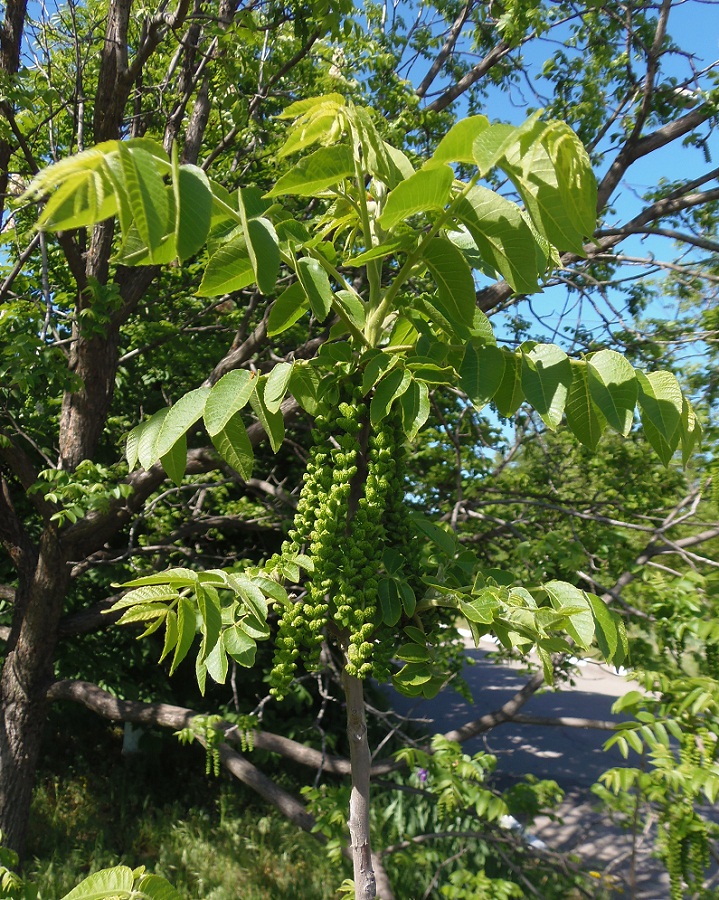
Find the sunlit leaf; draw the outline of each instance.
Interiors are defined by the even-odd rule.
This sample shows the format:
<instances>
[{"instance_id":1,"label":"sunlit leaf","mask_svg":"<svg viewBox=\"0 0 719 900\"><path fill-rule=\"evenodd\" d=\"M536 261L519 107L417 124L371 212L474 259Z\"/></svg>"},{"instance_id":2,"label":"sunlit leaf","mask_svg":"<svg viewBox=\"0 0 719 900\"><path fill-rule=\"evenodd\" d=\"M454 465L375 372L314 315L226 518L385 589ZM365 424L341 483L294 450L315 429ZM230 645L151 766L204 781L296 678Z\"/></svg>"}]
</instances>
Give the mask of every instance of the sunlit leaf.
<instances>
[{"instance_id":1,"label":"sunlit leaf","mask_svg":"<svg viewBox=\"0 0 719 900\"><path fill-rule=\"evenodd\" d=\"M250 668L254 665L257 648L256 642L240 626L231 626L223 631L222 636L222 642L224 649L229 656L239 664L246 668Z\"/></svg>"},{"instance_id":2,"label":"sunlit leaf","mask_svg":"<svg viewBox=\"0 0 719 900\"><path fill-rule=\"evenodd\" d=\"M160 462L166 474L175 485L179 486L183 480L186 468L187 460L187 441L186 436L183 432L168 451L160 457Z\"/></svg>"},{"instance_id":3,"label":"sunlit leaf","mask_svg":"<svg viewBox=\"0 0 719 900\"><path fill-rule=\"evenodd\" d=\"M196 254L202 247L206 241L210 226L213 199L209 179L202 169L193 165L184 165L179 168L178 182L179 204L179 213L176 218L175 242L178 257L182 261Z\"/></svg>"},{"instance_id":4,"label":"sunlit leaf","mask_svg":"<svg viewBox=\"0 0 719 900\"><path fill-rule=\"evenodd\" d=\"M268 408L264 399L264 391L259 389L250 396L250 403L262 426L269 438L271 446L274 452L278 451L284 440L285 433L284 418L282 414L278 411L273 411Z\"/></svg>"},{"instance_id":5,"label":"sunlit leaf","mask_svg":"<svg viewBox=\"0 0 719 900\"><path fill-rule=\"evenodd\" d=\"M345 178L354 174L354 163L351 149L343 144L329 147L322 147L300 161L277 181L274 188L266 194L267 198L288 194L303 196L311 196L337 185Z\"/></svg>"},{"instance_id":6,"label":"sunlit leaf","mask_svg":"<svg viewBox=\"0 0 719 900\"><path fill-rule=\"evenodd\" d=\"M201 417L210 391L210 387L201 387L186 394L171 407L163 421L161 428L158 434L154 452L157 458L161 458L170 451L175 444Z\"/></svg>"},{"instance_id":7,"label":"sunlit leaf","mask_svg":"<svg viewBox=\"0 0 719 900\"><path fill-rule=\"evenodd\" d=\"M203 413L205 426L208 433L211 437L223 430L231 418L238 412L245 407L257 387L258 379L255 373L240 369L228 372L213 386L206 400Z\"/></svg>"},{"instance_id":8,"label":"sunlit leaf","mask_svg":"<svg viewBox=\"0 0 719 900\"><path fill-rule=\"evenodd\" d=\"M484 115L475 115L462 119L455 123L441 140L434 153L426 165L428 167L438 164L459 162L473 164L475 160L473 150L474 144L479 135L489 127L489 121Z\"/></svg>"},{"instance_id":9,"label":"sunlit leaf","mask_svg":"<svg viewBox=\"0 0 719 900\"><path fill-rule=\"evenodd\" d=\"M626 436L632 427L634 411L638 394L638 384L636 374L630 363L620 354L613 350L602 350L588 358L587 370L590 395L598 409L613 429Z\"/></svg>"},{"instance_id":10,"label":"sunlit leaf","mask_svg":"<svg viewBox=\"0 0 719 900\"><path fill-rule=\"evenodd\" d=\"M219 248L211 257L205 270L197 295L201 297L215 296L240 290L254 283L255 275L247 248L244 235L238 234Z\"/></svg>"},{"instance_id":11,"label":"sunlit leaf","mask_svg":"<svg viewBox=\"0 0 719 900\"><path fill-rule=\"evenodd\" d=\"M308 298L310 307L317 320L321 322L325 320L330 312L333 295L328 275L318 260L310 257L302 257L297 264L297 274L305 294Z\"/></svg>"},{"instance_id":12,"label":"sunlit leaf","mask_svg":"<svg viewBox=\"0 0 719 900\"><path fill-rule=\"evenodd\" d=\"M683 405L684 400L681 389L674 375L666 371L657 371L646 375L641 372L637 373L639 388L639 403L642 423L645 435L664 465L668 465L679 443L681 432Z\"/></svg>"},{"instance_id":13,"label":"sunlit leaf","mask_svg":"<svg viewBox=\"0 0 719 900\"><path fill-rule=\"evenodd\" d=\"M518 206L495 192L481 186L475 186L457 207L456 216L467 229L475 243L479 254L485 266L501 275L517 293L528 293L537 290L539 272L544 268L544 257L536 238Z\"/></svg>"},{"instance_id":14,"label":"sunlit leaf","mask_svg":"<svg viewBox=\"0 0 719 900\"><path fill-rule=\"evenodd\" d=\"M470 342L466 344L464 356L459 371L461 389L465 393L476 409L480 410L492 399L502 383L505 367L505 354L495 345L476 342Z\"/></svg>"},{"instance_id":15,"label":"sunlit leaf","mask_svg":"<svg viewBox=\"0 0 719 900\"><path fill-rule=\"evenodd\" d=\"M277 299L273 304L270 310L267 327L268 336L272 337L284 332L302 317L309 307L309 302L301 282L297 281L290 285Z\"/></svg>"},{"instance_id":16,"label":"sunlit leaf","mask_svg":"<svg viewBox=\"0 0 719 900\"><path fill-rule=\"evenodd\" d=\"M560 348L553 344L537 344L527 352L523 352L522 387L527 398L549 429L555 430L562 420L565 405L572 379L572 369L568 357Z\"/></svg>"},{"instance_id":17,"label":"sunlit leaf","mask_svg":"<svg viewBox=\"0 0 719 900\"><path fill-rule=\"evenodd\" d=\"M470 269L462 254L455 245L445 238L434 238L425 248L423 258L437 286L441 307L448 315L451 322L466 326L472 326L474 321L474 313L476 306L476 290Z\"/></svg>"},{"instance_id":18,"label":"sunlit leaf","mask_svg":"<svg viewBox=\"0 0 719 900\"><path fill-rule=\"evenodd\" d=\"M395 400L407 390L411 381L411 374L403 368L394 368L379 383L376 387L370 405L370 420L373 426L378 425L388 414Z\"/></svg>"},{"instance_id":19,"label":"sunlit leaf","mask_svg":"<svg viewBox=\"0 0 719 900\"><path fill-rule=\"evenodd\" d=\"M586 361L582 360L572 360L572 382L567 399L565 411L568 426L579 440L594 452L606 426L606 420L592 400Z\"/></svg>"},{"instance_id":20,"label":"sunlit leaf","mask_svg":"<svg viewBox=\"0 0 719 900\"><path fill-rule=\"evenodd\" d=\"M397 185L388 196L378 223L385 229L389 230L408 217L421 212L443 209L448 201L455 174L449 166L442 165L435 167L422 169Z\"/></svg>"},{"instance_id":21,"label":"sunlit leaf","mask_svg":"<svg viewBox=\"0 0 719 900\"><path fill-rule=\"evenodd\" d=\"M272 413L276 413L279 409L288 389L293 369L293 363L287 363L283 362L277 364L268 375L264 390L264 398L267 409Z\"/></svg>"},{"instance_id":22,"label":"sunlit leaf","mask_svg":"<svg viewBox=\"0 0 719 900\"><path fill-rule=\"evenodd\" d=\"M524 394L522 386L522 353L512 353L503 349L502 352L505 359L505 364L501 383L494 395L493 399L499 413L503 416L509 418L517 411L524 399Z\"/></svg>"},{"instance_id":23,"label":"sunlit leaf","mask_svg":"<svg viewBox=\"0 0 719 900\"><path fill-rule=\"evenodd\" d=\"M134 145L130 147L120 141L118 147L124 178L134 222L142 239L150 251L151 259L155 249L159 247L168 230L168 219L169 207L168 192L153 156L142 148Z\"/></svg>"},{"instance_id":24,"label":"sunlit leaf","mask_svg":"<svg viewBox=\"0 0 719 900\"><path fill-rule=\"evenodd\" d=\"M212 443L225 461L233 468L247 481L251 477L254 460L252 445L250 441L240 413L236 413L227 421L222 429L211 436Z\"/></svg>"}]
</instances>

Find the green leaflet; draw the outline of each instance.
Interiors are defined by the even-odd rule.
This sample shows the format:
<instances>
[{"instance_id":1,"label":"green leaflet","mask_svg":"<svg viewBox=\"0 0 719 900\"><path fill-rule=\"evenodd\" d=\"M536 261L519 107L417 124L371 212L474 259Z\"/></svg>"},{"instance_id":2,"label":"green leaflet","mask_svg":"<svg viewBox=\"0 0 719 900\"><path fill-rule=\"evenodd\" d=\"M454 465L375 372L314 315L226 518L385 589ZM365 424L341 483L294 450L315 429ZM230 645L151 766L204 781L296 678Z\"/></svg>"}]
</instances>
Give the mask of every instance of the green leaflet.
<instances>
[{"instance_id":1,"label":"green leaflet","mask_svg":"<svg viewBox=\"0 0 719 900\"><path fill-rule=\"evenodd\" d=\"M219 684L224 684L229 670L229 664L228 659L221 636L218 636L218 639L204 658L203 663L207 672L214 681Z\"/></svg>"},{"instance_id":2,"label":"green leaflet","mask_svg":"<svg viewBox=\"0 0 719 900\"><path fill-rule=\"evenodd\" d=\"M288 172L279 179L272 190L267 193L265 197L274 197L286 194L301 196L312 196L338 184L345 178L354 174L354 162L351 149L343 144L329 147L322 147L300 161Z\"/></svg>"},{"instance_id":3,"label":"green leaflet","mask_svg":"<svg viewBox=\"0 0 719 900\"><path fill-rule=\"evenodd\" d=\"M403 395L410 385L412 379L410 373L403 368L398 367L391 370L376 387L370 405L370 420L373 426L379 424L388 414L395 400Z\"/></svg>"},{"instance_id":4,"label":"green leaflet","mask_svg":"<svg viewBox=\"0 0 719 900\"><path fill-rule=\"evenodd\" d=\"M209 387L201 387L186 394L171 407L163 421L157 437L154 449L155 459L163 457L173 448L175 444L201 417L210 391Z\"/></svg>"},{"instance_id":5,"label":"green leaflet","mask_svg":"<svg viewBox=\"0 0 719 900\"><path fill-rule=\"evenodd\" d=\"M603 433L606 423L604 416L599 411L592 400L589 382L588 365L585 360L572 361L572 381L567 400L565 409L567 424L577 438L594 452Z\"/></svg>"},{"instance_id":6,"label":"green leaflet","mask_svg":"<svg viewBox=\"0 0 719 900\"><path fill-rule=\"evenodd\" d=\"M223 376L212 388L206 400L203 413L205 426L211 438L223 430L231 418L238 412L245 407L257 387L258 379L255 374L245 370L234 370Z\"/></svg>"},{"instance_id":7,"label":"green leaflet","mask_svg":"<svg viewBox=\"0 0 719 900\"><path fill-rule=\"evenodd\" d=\"M200 617L202 641L199 659L204 661L210 651L214 648L218 641L222 625L221 607L218 594L215 588L208 585L202 586L198 584L196 588L196 596Z\"/></svg>"},{"instance_id":8,"label":"green leaflet","mask_svg":"<svg viewBox=\"0 0 719 900\"><path fill-rule=\"evenodd\" d=\"M181 261L193 256L202 249L209 233L213 200L210 182L203 170L193 165L184 165L179 168L176 191L177 189L176 203L179 208L176 218L175 235L176 252Z\"/></svg>"},{"instance_id":9,"label":"green leaflet","mask_svg":"<svg viewBox=\"0 0 719 900\"><path fill-rule=\"evenodd\" d=\"M239 596L249 612L257 621L262 623L266 622L268 611L268 606L266 598L262 591L251 579L244 575L240 574L228 574L227 577L228 584Z\"/></svg>"},{"instance_id":10,"label":"green leaflet","mask_svg":"<svg viewBox=\"0 0 719 900\"><path fill-rule=\"evenodd\" d=\"M278 158L282 158L298 152L316 143L325 143L324 139L328 138L335 128L337 121L336 109L327 104L327 114L315 116L307 122L293 129L283 146L278 153Z\"/></svg>"},{"instance_id":11,"label":"green leaflet","mask_svg":"<svg viewBox=\"0 0 719 900\"><path fill-rule=\"evenodd\" d=\"M424 168L402 181L390 192L378 223L386 230L390 230L405 219L420 212L443 209L448 201L455 174L449 166L442 165L436 167Z\"/></svg>"},{"instance_id":12,"label":"green leaflet","mask_svg":"<svg viewBox=\"0 0 719 900\"><path fill-rule=\"evenodd\" d=\"M395 653L396 658L406 662L417 663L424 663L430 661L430 654L427 647L414 643L409 643L401 646Z\"/></svg>"},{"instance_id":13,"label":"green leaflet","mask_svg":"<svg viewBox=\"0 0 719 900\"><path fill-rule=\"evenodd\" d=\"M407 176L403 173L403 166L396 160L395 155L388 152L388 146L380 137L373 120L372 115L368 109L361 107L353 106L349 118L352 125L353 135L362 146L363 162L367 172L372 176L379 179L392 189Z\"/></svg>"},{"instance_id":14,"label":"green leaflet","mask_svg":"<svg viewBox=\"0 0 719 900\"><path fill-rule=\"evenodd\" d=\"M563 211L575 233L579 238L591 236L596 226L597 208L597 186L588 154L580 140L568 125L559 121L552 121L542 136L542 142L555 167Z\"/></svg>"},{"instance_id":15,"label":"green leaflet","mask_svg":"<svg viewBox=\"0 0 719 900\"><path fill-rule=\"evenodd\" d=\"M176 486L180 485L184 477L187 463L187 441L186 434L183 433L168 451L160 457L161 464L165 472L170 479Z\"/></svg>"},{"instance_id":16,"label":"green leaflet","mask_svg":"<svg viewBox=\"0 0 719 900\"><path fill-rule=\"evenodd\" d=\"M269 438L272 449L276 453L283 442L285 434L284 419L280 411L272 411L266 406L264 398L264 386L266 382L266 376L260 376L258 390L249 396L251 405L262 426Z\"/></svg>"},{"instance_id":17,"label":"green leaflet","mask_svg":"<svg viewBox=\"0 0 719 900\"><path fill-rule=\"evenodd\" d=\"M400 595L395 580L388 578L382 578L378 585L378 592L380 603L380 610L382 615L382 619L385 624L391 627L397 624L402 614L402 605Z\"/></svg>"},{"instance_id":18,"label":"green leaflet","mask_svg":"<svg viewBox=\"0 0 719 900\"><path fill-rule=\"evenodd\" d=\"M679 443L681 431L684 400L681 389L674 375L665 371L657 371L647 375L642 372L637 372L639 387L639 403L642 423L645 435L664 465L668 465Z\"/></svg>"},{"instance_id":19,"label":"green leaflet","mask_svg":"<svg viewBox=\"0 0 719 900\"><path fill-rule=\"evenodd\" d=\"M301 407L311 415L316 415L320 395L319 386L321 377L317 369L308 365L299 363L294 366L290 381L290 391Z\"/></svg>"},{"instance_id":20,"label":"green leaflet","mask_svg":"<svg viewBox=\"0 0 719 900\"><path fill-rule=\"evenodd\" d=\"M590 394L593 402L612 428L625 436L629 433L633 422L633 417L638 395L638 384L636 374L631 364L614 350L603 350L590 356L587 361L587 368Z\"/></svg>"},{"instance_id":21,"label":"green leaflet","mask_svg":"<svg viewBox=\"0 0 719 900\"><path fill-rule=\"evenodd\" d=\"M502 383L505 369L505 354L495 345L472 341L465 346L465 353L459 369L460 385L462 390L475 407L479 411L492 399Z\"/></svg>"},{"instance_id":22,"label":"green leaflet","mask_svg":"<svg viewBox=\"0 0 719 900\"><path fill-rule=\"evenodd\" d=\"M475 142L481 133L489 127L489 120L484 115L475 115L456 122L441 140L430 160L424 166L428 168L439 164L456 162L474 164L475 160L473 149Z\"/></svg>"},{"instance_id":23,"label":"green leaflet","mask_svg":"<svg viewBox=\"0 0 719 900\"><path fill-rule=\"evenodd\" d=\"M142 239L149 251L150 260L154 261L154 250L160 246L168 232L168 218L169 208L168 193L162 179L162 174L156 165L154 156L140 147L129 148L121 141L118 148L128 198L134 222Z\"/></svg>"},{"instance_id":24,"label":"green leaflet","mask_svg":"<svg viewBox=\"0 0 719 900\"><path fill-rule=\"evenodd\" d=\"M162 651L159 660L160 663L173 650L177 643L178 639L178 628L177 615L174 611L169 610L165 618L165 636Z\"/></svg>"},{"instance_id":25,"label":"green leaflet","mask_svg":"<svg viewBox=\"0 0 719 900\"><path fill-rule=\"evenodd\" d=\"M161 572L131 580L123 583L123 587L129 587L149 585L171 585L177 587L191 586L197 583L198 579L198 574L196 571L180 567L177 567Z\"/></svg>"},{"instance_id":26,"label":"green leaflet","mask_svg":"<svg viewBox=\"0 0 719 900\"><path fill-rule=\"evenodd\" d=\"M254 460L253 449L243 422L240 413L236 413L225 424L221 430L211 436L213 444L224 460L238 472L246 481L251 477Z\"/></svg>"},{"instance_id":27,"label":"green leaflet","mask_svg":"<svg viewBox=\"0 0 719 900\"><path fill-rule=\"evenodd\" d=\"M222 645L225 652L234 660L239 664L246 668L250 668L254 665L257 647L257 643L239 626L235 625L224 630L222 636Z\"/></svg>"},{"instance_id":28,"label":"green leaflet","mask_svg":"<svg viewBox=\"0 0 719 900\"><path fill-rule=\"evenodd\" d=\"M280 257L278 237L271 222L264 217L249 219L247 234L247 247L258 287L263 294L269 294L274 291L280 267Z\"/></svg>"},{"instance_id":29,"label":"green leaflet","mask_svg":"<svg viewBox=\"0 0 719 900\"><path fill-rule=\"evenodd\" d=\"M366 315L364 303L358 295L348 290L339 290L334 295L334 300L337 305L342 310L353 325L360 330L364 327Z\"/></svg>"},{"instance_id":30,"label":"green leaflet","mask_svg":"<svg viewBox=\"0 0 719 900\"><path fill-rule=\"evenodd\" d=\"M522 363L522 385L526 398L532 405L550 430L556 430L562 419L567 396L572 379L572 368L567 356L558 346L551 344L537 344L527 352L523 352Z\"/></svg>"},{"instance_id":31,"label":"green leaflet","mask_svg":"<svg viewBox=\"0 0 719 900\"><path fill-rule=\"evenodd\" d=\"M501 383L493 398L498 411L502 416L509 418L517 411L524 399L524 393L522 387L522 353L513 353L502 348L505 364Z\"/></svg>"},{"instance_id":32,"label":"green leaflet","mask_svg":"<svg viewBox=\"0 0 719 900\"><path fill-rule=\"evenodd\" d=\"M129 471L132 472L137 464L139 451L139 438L142 426L138 425L133 428L128 434L126 440L125 454L128 464Z\"/></svg>"},{"instance_id":33,"label":"green leaflet","mask_svg":"<svg viewBox=\"0 0 719 900\"><path fill-rule=\"evenodd\" d=\"M276 365L269 374L265 383L264 396L265 405L270 413L276 413L279 409L288 389L290 380L292 375L293 363L287 363L283 362Z\"/></svg>"},{"instance_id":34,"label":"green leaflet","mask_svg":"<svg viewBox=\"0 0 719 900\"><path fill-rule=\"evenodd\" d=\"M367 362L363 373L362 390L364 395L368 394L371 389L378 383L378 381L398 363L400 359L398 355L391 355L382 351L372 351L372 355Z\"/></svg>"},{"instance_id":35,"label":"green leaflet","mask_svg":"<svg viewBox=\"0 0 719 900\"><path fill-rule=\"evenodd\" d=\"M83 881L69 893L64 896L61 900L111 900L111 898L125 896L130 898L134 885L134 878L133 871L124 865L102 870L91 875Z\"/></svg>"},{"instance_id":36,"label":"green leaflet","mask_svg":"<svg viewBox=\"0 0 719 900\"><path fill-rule=\"evenodd\" d=\"M167 880L161 876L150 874L144 874L140 879L137 886L137 890L141 897L151 900L184 900L181 896Z\"/></svg>"},{"instance_id":37,"label":"green leaflet","mask_svg":"<svg viewBox=\"0 0 719 900\"><path fill-rule=\"evenodd\" d=\"M385 241L346 260L346 265L356 267L360 267L373 260L384 258L409 249L413 244L415 240L415 235L401 235Z\"/></svg>"},{"instance_id":38,"label":"green leaflet","mask_svg":"<svg viewBox=\"0 0 719 900\"><path fill-rule=\"evenodd\" d=\"M155 452L156 440L165 418L169 413L169 408L164 408L155 413L150 419L138 426L136 430L138 434L137 451L137 457L143 469L149 469L157 461L157 455Z\"/></svg>"},{"instance_id":39,"label":"green leaflet","mask_svg":"<svg viewBox=\"0 0 719 900\"><path fill-rule=\"evenodd\" d=\"M187 655L195 638L196 630L196 607L185 597L180 597L177 606L177 625L178 637L169 674L173 674L177 667Z\"/></svg>"},{"instance_id":40,"label":"green leaflet","mask_svg":"<svg viewBox=\"0 0 719 900\"><path fill-rule=\"evenodd\" d=\"M306 98L293 102L277 115L279 120L294 119L299 121L293 125L293 130L299 127L302 121L310 114L316 114L318 110L322 112L329 109L339 110L345 107L347 102L344 96L338 93L329 93L327 94Z\"/></svg>"},{"instance_id":41,"label":"green leaflet","mask_svg":"<svg viewBox=\"0 0 719 900\"><path fill-rule=\"evenodd\" d=\"M318 260L311 257L303 257L297 261L297 274L312 311L319 322L324 321L330 313L333 295L328 275Z\"/></svg>"},{"instance_id":42,"label":"green leaflet","mask_svg":"<svg viewBox=\"0 0 719 900\"><path fill-rule=\"evenodd\" d=\"M400 407L402 411L402 422L404 431L409 441L413 441L419 430L428 419L430 410L429 395L429 388L425 382L413 380L400 398Z\"/></svg>"},{"instance_id":43,"label":"green leaflet","mask_svg":"<svg viewBox=\"0 0 719 900\"><path fill-rule=\"evenodd\" d=\"M66 179L49 198L38 220L37 228L41 229L66 230L89 226L116 214L118 206L114 185L105 172L90 167L87 171L75 173ZM96 155L104 162L102 153Z\"/></svg>"},{"instance_id":44,"label":"green leaflet","mask_svg":"<svg viewBox=\"0 0 719 900\"><path fill-rule=\"evenodd\" d=\"M222 245L211 257L205 270L197 295L201 297L211 297L239 290L252 284L255 280L255 275L244 235L238 234Z\"/></svg>"},{"instance_id":45,"label":"green leaflet","mask_svg":"<svg viewBox=\"0 0 719 900\"><path fill-rule=\"evenodd\" d=\"M687 464L695 447L700 443L702 434L702 426L691 404L685 397L683 401L682 416L682 428L681 433L682 453L683 465Z\"/></svg>"},{"instance_id":46,"label":"green leaflet","mask_svg":"<svg viewBox=\"0 0 719 900\"><path fill-rule=\"evenodd\" d=\"M279 272L280 262L279 239L271 222L264 217L254 218L249 218L245 203L245 191L238 190L238 208L246 243L246 247L256 282L260 291L264 294L273 293Z\"/></svg>"},{"instance_id":47,"label":"green leaflet","mask_svg":"<svg viewBox=\"0 0 719 900\"><path fill-rule=\"evenodd\" d=\"M511 125L500 123L496 123L480 131L473 143L472 153L473 159L478 168L480 175L484 176L498 163L508 143L516 137L517 129Z\"/></svg>"},{"instance_id":48,"label":"green leaflet","mask_svg":"<svg viewBox=\"0 0 719 900\"><path fill-rule=\"evenodd\" d=\"M295 281L279 296L270 309L267 328L268 336L272 337L282 333L288 329L302 317L309 307L309 300L300 281Z\"/></svg>"},{"instance_id":49,"label":"green leaflet","mask_svg":"<svg viewBox=\"0 0 719 900\"><path fill-rule=\"evenodd\" d=\"M538 232L560 251L567 250L583 255L583 242L594 230L596 219L596 184L586 152L576 136L563 122L544 123L530 120L519 129L519 140L514 140L505 148L500 165L507 172L520 194Z\"/></svg>"},{"instance_id":50,"label":"green leaflet","mask_svg":"<svg viewBox=\"0 0 719 900\"><path fill-rule=\"evenodd\" d=\"M452 323L469 327L473 326L476 303L476 292L471 271L461 251L451 242L444 238L434 238L425 248L423 258L437 286L441 309L447 313Z\"/></svg>"},{"instance_id":51,"label":"green leaflet","mask_svg":"<svg viewBox=\"0 0 719 900\"><path fill-rule=\"evenodd\" d=\"M456 218L466 227L474 242L482 260L489 269L498 272L517 293L530 293L537 289L539 273L538 260L545 259L536 238L517 205L488 189L481 186L475 186L459 204L456 211Z\"/></svg>"},{"instance_id":52,"label":"green leaflet","mask_svg":"<svg viewBox=\"0 0 719 900\"><path fill-rule=\"evenodd\" d=\"M561 611L570 610L568 620L564 626L567 632L583 650L587 650L591 646L595 631L594 618L591 605L585 592L566 582L553 581L542 585L543 588L547 593L554 608Z\"/></svg>"},{"instance_id":53,"label":"green leaflet","mask_svg":"<svg viewBox=\"0 0 719 900\"><path fill-rule=\"evenodd\" d=\"M602 654L607 661L619 666L625 661L628 651L628 643L624 625L619 616L613 613L599 597L587 592L586 596L591 606L595 622L595 638Z\"/></svg>"}]
</instances>

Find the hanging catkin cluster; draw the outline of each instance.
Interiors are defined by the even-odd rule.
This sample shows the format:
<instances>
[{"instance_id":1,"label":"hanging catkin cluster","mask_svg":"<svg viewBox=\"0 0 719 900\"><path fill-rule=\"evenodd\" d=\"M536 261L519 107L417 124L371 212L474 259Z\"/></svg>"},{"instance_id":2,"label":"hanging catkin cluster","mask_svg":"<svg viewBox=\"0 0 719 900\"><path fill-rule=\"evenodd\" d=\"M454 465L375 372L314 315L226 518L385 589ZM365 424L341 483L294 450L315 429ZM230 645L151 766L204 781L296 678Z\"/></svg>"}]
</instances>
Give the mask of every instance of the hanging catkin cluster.
<instances>
[{"instance_id":1,"label":"hanging catkin cluster","mask_svg":"<svg viewBox=\"0 0 719 900\"><path fill-rule=\"evenodd\" d=\"M359 388L347 387L343 401L315 420L312 447L293 525L280 554L288 560L303 552L314 564L301 600L286 609L279 622L271 687L273 695L283 696L292 680L299 655L307 669L317 666L326 623L332 622L346 645L346 671L358 678L386 674L392 647L384 637L378 606L378 592L384 551L391 545L411 557L410 522L404 506L404 436L396 416L390 416L374 428L370 427L368 406Z\"/></svg>"}]
</instances>

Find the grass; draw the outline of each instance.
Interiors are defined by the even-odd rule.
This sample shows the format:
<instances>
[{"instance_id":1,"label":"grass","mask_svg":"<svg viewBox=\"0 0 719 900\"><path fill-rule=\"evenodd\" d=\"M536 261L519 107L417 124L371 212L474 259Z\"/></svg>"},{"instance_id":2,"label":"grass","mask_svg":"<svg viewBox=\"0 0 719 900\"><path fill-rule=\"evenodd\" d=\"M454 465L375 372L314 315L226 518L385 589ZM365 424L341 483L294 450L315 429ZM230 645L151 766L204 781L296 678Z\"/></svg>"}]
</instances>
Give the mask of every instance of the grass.
<instances>
[{"instance_id":1,"label":"grass","mask_svg":"<svg viewBox=\"0 0 719 900\"><path fill-rule=\"evenodd\" d=\"M166 877L187 900L335 900L339 884L349 874L328 861L321 845L256 799L255 795L224 774L218 779L204 776L204 753L198 748L180 748L173 739L164 738L161 750L124 759L119 755L118 736L106 731L67 764L67 749L61 758L47 758L35 793L25 874L38 889L40 900L59 900L92 871L115 865L146 866L147 870ZM298 786L286 786L297 794Z\"/></svg>"}]
</instances>

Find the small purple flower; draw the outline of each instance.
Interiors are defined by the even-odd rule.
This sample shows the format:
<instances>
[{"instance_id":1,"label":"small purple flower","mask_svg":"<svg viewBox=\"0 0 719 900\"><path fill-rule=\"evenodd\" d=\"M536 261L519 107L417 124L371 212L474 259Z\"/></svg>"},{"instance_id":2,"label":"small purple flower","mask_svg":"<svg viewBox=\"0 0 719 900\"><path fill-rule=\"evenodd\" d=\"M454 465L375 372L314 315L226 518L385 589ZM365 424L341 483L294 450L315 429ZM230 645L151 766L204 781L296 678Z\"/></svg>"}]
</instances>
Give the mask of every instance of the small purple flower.
<instances>
[{"instance_id":1,"label":"small purple flower","mask_svg":"<svg viewBox=\"0 0 719 900\"><path fill-rule=\"evenodd\" d=\"M426 782L428 776L428 772L425 768L420 768L418 771L418 776L419 780L423 783Z\"/></svg>"}]
</instances>

